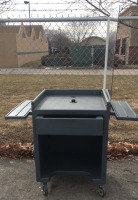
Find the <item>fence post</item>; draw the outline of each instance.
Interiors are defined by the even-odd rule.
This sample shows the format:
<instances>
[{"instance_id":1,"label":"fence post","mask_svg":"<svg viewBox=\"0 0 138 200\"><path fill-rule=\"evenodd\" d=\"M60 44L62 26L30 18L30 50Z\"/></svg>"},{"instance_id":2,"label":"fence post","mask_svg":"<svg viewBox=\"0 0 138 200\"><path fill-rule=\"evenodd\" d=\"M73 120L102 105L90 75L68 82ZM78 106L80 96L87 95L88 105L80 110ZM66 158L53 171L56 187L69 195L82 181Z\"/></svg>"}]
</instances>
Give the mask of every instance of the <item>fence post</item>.
<instances>
[{"instance_id":1,"label":"fence post","mask_svg":"<svg viewBox=\"0 0 138 200\"><path fill-rule=\"evenodd\" d=\"M104 70L104 76L103 85L103 89L106 89L106 82L107 70L108 56L108 52L109 40L109 36L110 22L110 17L108 17L107 23L107 27L106 42L106 46L105 55Z\"/></svg>"}]
</instances>

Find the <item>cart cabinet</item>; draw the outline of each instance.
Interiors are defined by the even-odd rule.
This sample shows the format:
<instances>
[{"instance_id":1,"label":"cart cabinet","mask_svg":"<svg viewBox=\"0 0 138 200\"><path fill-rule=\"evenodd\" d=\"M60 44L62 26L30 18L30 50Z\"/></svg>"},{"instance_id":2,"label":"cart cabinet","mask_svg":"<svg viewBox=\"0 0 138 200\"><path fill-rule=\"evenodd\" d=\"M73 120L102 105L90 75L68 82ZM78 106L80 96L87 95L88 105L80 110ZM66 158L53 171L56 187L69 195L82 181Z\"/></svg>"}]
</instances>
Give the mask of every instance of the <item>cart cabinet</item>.
<instances>
[{"instance_id":1,"label":"cart cabinet","mask_svg":"<svg viewBox=\"0 0 138 200\"><path fill-rule=\"evenodd\" d=\"M42 183L42 189L47 196L48 192L47 183L53 175L64 174L83 175L90 176L93 182L94 183L98 184L98 191L101 196L104 196L105 192L103 186L106 182L107 149L108 135L108 127L110 115L114 115L118 120L130 120L137 121L138 118L127 102L114 101L110 102L108 91L104 90L44 90L33 101L29 100L24 101L4 117L7 119L15 118L23 119L32 114L33 122L34 145L35 153L36 180Z\"/></svg>"}]
</instances>

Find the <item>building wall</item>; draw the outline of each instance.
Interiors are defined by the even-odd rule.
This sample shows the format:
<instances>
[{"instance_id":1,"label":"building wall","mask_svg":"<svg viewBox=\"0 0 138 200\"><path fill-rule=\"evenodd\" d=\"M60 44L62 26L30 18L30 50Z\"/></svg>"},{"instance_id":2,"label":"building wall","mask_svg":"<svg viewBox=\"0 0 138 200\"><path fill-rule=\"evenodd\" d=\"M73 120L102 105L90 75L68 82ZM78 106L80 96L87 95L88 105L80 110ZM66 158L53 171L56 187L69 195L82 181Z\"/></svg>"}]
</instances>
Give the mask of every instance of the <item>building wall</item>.
<instances>
[{"instance_id":1,"label":"building wall","mask_svg":"<svg viewBox=\"0 0 138 200\"><path fill-rule=\"evenodd\" d=\"M130 42L130 46L138 46L138 20L133 20L132 25L133 27L137 27L137 29L131 28L131 35Z\"/></svg>"},{"instance_id":2,"label":"building wall","mask_svg":"<svg viewBox=\"0 0 138 200\"><path fill-rule=\"evenodd\" d=\"M86 39L82 41L82 46L98 46L101 45L99 46L104 45L107 43L101 38L99 37L89 37L91 38L86 38Z\"/></svg>"},{"instance_id":3,"label":"building wall","mask_svg":"<svg viewBox=\"0 0 138 200\"><path fill-rule=\"evenodd\" d=\"M17 46L17 51L18 63L18 67L19 67L26 63L33 61L40 60L43 55L48 55L49 53L48 41L46 40L42 40L42 41L39 39L35 38L35 41L33 38L29 37L24 38L20 35L17 34L16 38Z\"/></svg>"},{"instance_id":4,"label":"building wall","mask_svg":"<svg viewBox=\"0 0 138 200\"><path fill-rule=\"evenodd\" d=\"M138 29L130 28L130 27L122 25L124 24L119 24L118 32L117 34L117 38L124 38L124 37L128 38L128 46L138 46ZM138 16L138 6L131 6L131 7L127 9L122 13L121 12L120 16ZM134 27L137 27L138 28L138 20L125 20L127 21L122 21L125 23Z\"/></svg>"},{"instance_id":5,"label":"building wall","mask_svg":"<svg viewBox=\"0 0 138 200\"><path fill-rule=\"evenodd\" d=\"M119 54L118 54L121 59L124 60L126 64L132 64L135 60L137 56L138 58L138 21L136 20L128 20L123 22L131 26L136 27L137 27L137 29L133 28L131 28L120 23L119 24L117 35L117 39L120 39L120 43ZM120 16L138 16L138 6L132 6L130 7L120 14ZM126 48L125 55L122 55L121 52L122 46L122 42L123 38L126 38Z\"/></svg>"},{"instance_id":6,"label":"building wall","mask_svg":"<svg viewBox=\"0 0 138 200\"><path fill-rule=\"evenodd\" d=\"M11 67L13 68L18 66L17 60L17 56L16 51L17 53L16 42L16 34L12 33L0 33L0 67Z\"/></svg>"},{"instance_id":7,"label":"building wall","mask_svg":"<svg viewBox=\"0 0 138 200\"><path fill-rule=\"evenodd\" d=\"M130 46L131 31L132 30L128 27L123 25L124 24L119 24L117 35L117 39L120 39L120 46L122 46L122 39L125 38L127 39L128 46ZM125 23L129 23L130 24L128 21L125 21Z\"/></svg>"},{"instance_id":8,"label":"building wall","mask_svg":"<svg viewBox=\"0 0 138 200\"><path fill-rule=\"evenodd\" d=\"M128 59L128 63L126 64L138 64L138 46L133 46L129 47L129 52Z\"/></svg>"}]
</instances>

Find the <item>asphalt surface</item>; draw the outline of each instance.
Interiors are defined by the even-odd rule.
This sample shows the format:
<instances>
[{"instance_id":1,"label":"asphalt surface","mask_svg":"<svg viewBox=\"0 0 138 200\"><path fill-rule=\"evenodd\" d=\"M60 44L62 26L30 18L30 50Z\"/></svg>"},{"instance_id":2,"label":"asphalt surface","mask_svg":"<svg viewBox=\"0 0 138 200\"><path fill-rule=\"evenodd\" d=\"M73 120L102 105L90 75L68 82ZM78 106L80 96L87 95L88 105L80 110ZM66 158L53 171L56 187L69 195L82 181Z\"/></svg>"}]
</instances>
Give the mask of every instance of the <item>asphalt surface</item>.
<instances>
[{"instance_id":1,"label":"asphalt surface","mask_svg":"<svg viewBox=\"0 0 138 200\"><path fill-rule=\"evenodd\" d=\"M52 68L48 67L45 69L36 69L18 68L0 68L0 74L47 74L56 75L54 74L61 75L102 75L104 74L104 70L94 69L70 69ZM138 69L115 69L114 71L114 75L138 75ZM112 73L112 71L111 70L107 70L107 75L111 75Z\"/></svg>"},{"instance_id":2,"label":"asphalt surface","mask_svg":"<svg viewBox=\"0 0 138 200\"><path fill-rule=\"evenodd\" d=\"M35 166L33 160L18 160L0 159L0 200L42 200L46 199L51 200L98 200L102 199L96 192L96 185L94 185L89 177L77 176L56 176L52 178L48 184L49 195L46 197L43 195L39 187L40 183L36 182L35 177ZM103 198L106 200L138 200L138 161L108 161L107 173L106 196Z\"/></svg>"}]
</instances>

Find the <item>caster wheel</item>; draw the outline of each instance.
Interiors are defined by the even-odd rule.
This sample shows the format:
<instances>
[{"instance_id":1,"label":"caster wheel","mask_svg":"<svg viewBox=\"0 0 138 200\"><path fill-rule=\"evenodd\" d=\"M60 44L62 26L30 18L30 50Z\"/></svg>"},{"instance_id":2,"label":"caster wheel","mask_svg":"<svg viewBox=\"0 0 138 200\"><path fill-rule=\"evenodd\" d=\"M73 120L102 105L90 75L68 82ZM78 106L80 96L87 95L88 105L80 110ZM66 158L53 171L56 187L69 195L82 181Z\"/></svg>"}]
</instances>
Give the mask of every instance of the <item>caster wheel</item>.
<instances>
[{"instance_id":1,"label":"caster wheel","mask_svg":"<svg viewBox=\"0 0 138 200\"><path fill-rule=\"evenodd\" d=\"M48 196L48 190L47 183L42 183L42 184L41 188L44 195L47 196Z\"/></svg>"},{"instance_id":2,"label":"caster wheel","mask_svg":"<svg viewBox=\"0 0 138 200\"><path fill-rule=\"evenodd\" d=\"M106 193L104 186L100 185L98 185L97 194L98 192L99 196L103 197L107 194Z\"/></svg>"}]
</instances>

